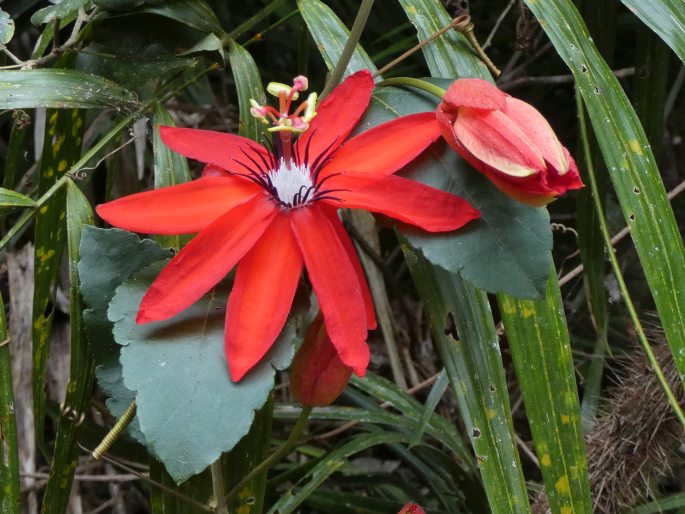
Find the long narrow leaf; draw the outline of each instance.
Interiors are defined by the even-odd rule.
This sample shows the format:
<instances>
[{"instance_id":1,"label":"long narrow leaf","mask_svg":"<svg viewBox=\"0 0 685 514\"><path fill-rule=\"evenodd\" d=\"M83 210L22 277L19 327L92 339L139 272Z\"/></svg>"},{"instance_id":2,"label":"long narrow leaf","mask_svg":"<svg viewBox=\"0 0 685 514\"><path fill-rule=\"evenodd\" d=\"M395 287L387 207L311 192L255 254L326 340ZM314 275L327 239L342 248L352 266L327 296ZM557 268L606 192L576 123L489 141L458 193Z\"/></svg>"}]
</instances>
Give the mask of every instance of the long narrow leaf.
<instances>
[{"instance_id":1,"label":"long narrow leaf","mask_svg":"<svg viewBox=\"0 0 685 514\"><path fill-rule=\"evenodd\" d=\"M553 512L591 513L591 502L580 412L568 331L561 306L561 300L556 278L553 273L548 281L546 298L540 301L518 300L506 295L498 295L505 328L531 428L542 469L550 506Z\"/></svg>"},{"instance_id":2,"label":"long narrow leaf","mask_svg":"<svg viewBox=\"0 0 685 514\"><path fill-rule=\"evenodd\" d=\"M559 54L573 72L585 103L615 190L655 301L656 307L681 377L685 380L685 249L652 152L636 115L619 83L592 43L582 19L570 0L548 0L544 2L527 0L527 4L539 20Z\"/></svg>"},{"instance_id":3,"label":"long narrow leaf","mask_svg":"<svg viewBox=\"0 0 685 514\"><path fill-rule=\"evenodd\" d=\"M650 0L648 3L643 0L622 0L623 3L668 44L685 64L685 11L681 0Z\"/></svg>"}]
</instances>

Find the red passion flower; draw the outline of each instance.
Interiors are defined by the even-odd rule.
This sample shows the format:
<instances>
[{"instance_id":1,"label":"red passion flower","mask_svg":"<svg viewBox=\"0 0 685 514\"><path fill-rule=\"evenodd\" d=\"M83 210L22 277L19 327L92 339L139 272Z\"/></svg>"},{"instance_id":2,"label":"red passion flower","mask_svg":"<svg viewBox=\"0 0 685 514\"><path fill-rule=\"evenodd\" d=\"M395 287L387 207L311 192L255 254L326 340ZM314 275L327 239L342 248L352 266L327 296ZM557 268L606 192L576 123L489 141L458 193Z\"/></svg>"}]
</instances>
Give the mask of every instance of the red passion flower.
<instances>
[{"instance_id":1,"label":"red passion flower","mask_svg":"<svg viewBox=\"0 0 685 514\"><path fill-rule=\"evenodd\" d=\"M145 323L169 319L197 301L237 265L235 277L226 312L225 347L231 378L237 382L264 356L279 334L287 317L304 266L318 299L327 332L343 363L362 376L369 362L367 331L377 325L366 279L352 243L336 213L339 208L362 209L383 214L431 232L453 231L479 216L479 212L461 198L411 180L393 175L440 136L434 113L422 113L401 117L370 129L342 144L367 109L374 83L368 70L350 75L315 111L316 95L312 95L290 116L290 104L307 85L305 78L299 76L292 87L272 83L267 90L279 98L279 110L253 104L253 116L272 122L273 143L266 147L237 135L202 130L160 127L161 140L177 153L208 164L202 177L191 182L132 195L98 206L97 213L112 225L136 232L162 234L198 233L164 268L141 300L136 322Z\"/></svg>"},{"instance_id":2,"label":"red passion flower","mask_svg":"<svg viewBox=\"0 0 685 514\"><path fill-rule=\"evenodd\" d=\"M424 509L419 506L418 504L409 502L411 503L406 504L398 514L426 514Z\"/></svg>"},{"instance_id":3,"label":"red passion flower","mask_svg":"<svg viewBox=\"0 0 685 514\"><path fill-rule=\"evenodd\" d=\"M506 194L523 203L535 206L545 205L567 191L583 187L575 162L565 147L561 145L549 123L534 107L503 92L485 80L473 78L456 80L447 90L436 114L444 138L466 161L489 178L492 183Z\"/></svg>"}]
</instances>

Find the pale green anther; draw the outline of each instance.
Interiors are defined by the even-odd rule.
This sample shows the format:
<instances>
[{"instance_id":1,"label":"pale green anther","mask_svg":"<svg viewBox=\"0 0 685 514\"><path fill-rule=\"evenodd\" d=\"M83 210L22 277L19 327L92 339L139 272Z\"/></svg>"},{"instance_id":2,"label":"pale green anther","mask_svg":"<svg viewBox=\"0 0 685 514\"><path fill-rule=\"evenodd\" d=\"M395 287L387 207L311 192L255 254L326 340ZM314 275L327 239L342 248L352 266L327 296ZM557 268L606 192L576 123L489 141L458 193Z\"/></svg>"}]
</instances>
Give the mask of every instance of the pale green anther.
<instances>
[{"instance_id":1,"label":"pale green anther","mask_svg":"<svg viewBox=\"0 0 685 514\"><path fill-rule=\"evenodd\" d=\"M274 82L270 82L267 87L267 92L278 98L281 93L289 95L292 89L291 87L281 83ZM295 92L292 97L293 100L296 100L299 96L297 92Z\"/></svg>"},{"instance_id":2,"label":"pale green anther","mask_svg":"<svg viewBox=\"0 0 685 514\"><path fill-rule=\"evenodd\" d=\"M303 120L308 123L317 115L316 108L317 97L317 93L312 93L308 96L307 101L307 106L304 112Z\"/></svg>"}]
</instances>

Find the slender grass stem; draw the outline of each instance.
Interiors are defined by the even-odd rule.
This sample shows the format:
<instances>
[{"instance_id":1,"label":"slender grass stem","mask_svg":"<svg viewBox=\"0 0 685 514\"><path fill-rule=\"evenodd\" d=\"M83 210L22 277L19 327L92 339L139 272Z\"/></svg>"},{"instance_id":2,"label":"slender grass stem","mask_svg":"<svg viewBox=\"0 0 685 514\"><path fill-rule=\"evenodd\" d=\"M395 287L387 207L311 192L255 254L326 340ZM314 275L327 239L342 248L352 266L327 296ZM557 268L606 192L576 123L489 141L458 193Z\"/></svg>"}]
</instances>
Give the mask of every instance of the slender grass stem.
<instances>
[{"instance_id":1,"label":"slender grass stem","mask_svg":"<svg viewBox=\"0 0 685 514\"><path fill-rule=\"evenodd\" d=\"M419 89L427 92L441 99L445 93L444 89L432 83L419 79L407 77L396 77L384 80L377 84L379 87L392 86L407 86Z\"/></svg>"}]
</instances>

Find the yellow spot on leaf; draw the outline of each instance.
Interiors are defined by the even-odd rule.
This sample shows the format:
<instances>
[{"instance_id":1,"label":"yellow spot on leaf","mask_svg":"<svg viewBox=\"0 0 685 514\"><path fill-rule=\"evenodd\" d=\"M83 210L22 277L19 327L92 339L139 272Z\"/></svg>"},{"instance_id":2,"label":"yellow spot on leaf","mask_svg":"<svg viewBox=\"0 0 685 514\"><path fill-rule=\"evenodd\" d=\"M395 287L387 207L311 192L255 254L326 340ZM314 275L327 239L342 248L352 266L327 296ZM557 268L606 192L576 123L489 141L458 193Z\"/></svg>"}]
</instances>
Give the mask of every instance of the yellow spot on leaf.
<instances>
[{"instance_id":1,"label":"yellow spot on leaf","mask_svg":"<svg viewBox=\"0 0 685 514\"><path fill-rule=\"evenodd\" d=\"M570 491L569 481L567 475L563 475L555 484L555 489L560 493L564 494L568 494Z\"/></svg>"},{"instance_id":2,"label":"yellow spot on leaf","mask_svg":"<svg viewBox=\"0 0 685 514\"><path fill-rule=\"evenodd\" d=\"M507 302L503 302L502 306L503 306L504 313L508 315L512 315L516 313L516 305L512 302L513 303Z\"/></svg>"},{"instance_id":3,"label":"yellow spot on leaf","mask_svg":"<svg viewBox=\"0 0 685 514\"><path fill-rule=\"evenodd\" d=\"M523 316L524 318L528 318L534 315L535 314L535 310L532 308L530 308L524 307L522 311Z\"/></svg>"},{"instance_id":4,"label":"yellow spot on leaf","mask_svg":"<svg viewBox=\"0 0 685 514\"><path fill-rule=\"evenodd\" d=\"M627 142L629 143L630 148L635 154L639 155L643 155L643 151L642 148L637 140L633 139Z\"/></svg>"},{"instance_id":5,"label":"yellow spot on leaf","mask_svg":"<svg viewBox=\"0 0 685 514\"><path fill-rule=\"evenodd\" d=\"M571 418L569 417L571 416L567 415L563 414L565 415L561 415L561 420L563 424L567 424L569 423Z\"/></svg>"},{"instance_id":6,"label":"yellow spot on leaf","mask_svg":"<svg viewBox=\"0 0 685 514\"><path fill-rule=\"evenodd\" d=\"M561 514L573 514L573 509L570 507L566 506L561 508Z\"/></svg>"},{"instance_id":7,"label":"yellow spot on leaf","mask_svg":"<svg viewBox=\"0 0 685 514\"><path fill-rule=\"evenodd\" d=\"M541 461L540 461L542 465L546 467L551 466L551 459L550 455L546 453L542 456Z\"/></svg>"},{"instance_id":8,"label":"yellow spot on leaf","mask_svg":"<svg viewBox=\"0 0 685 514\"><path fill-rule=\"evenodd\" d=\"M487 412L487 416L489 420L490 420L494 419L497 415L497 411L493 409L488 409Z\"/></svg>"},{"instance_id":9,"label":"yellow spot on leaf","mask_svg":"<svg viewBox=\"0 0 685 514\"><path fill-rule=\"evenodd\" d=\"M417 10L415 6L409 6L407 9L407 13L410 14L417 14Z\"/></svg>"},{"instance_id":10,"label":"yellow spot on leaf","mask_svg":"<svg viewBox=\"0 0 685 514\"><path fill-rule=\"evenodd\" d=\"M47 206L44 206L40 208L39 211L41 214L45 214L47 212L48 208Z\"/></svg>"},{"instance_id":11,"label":"yellow spot on leaf","mask_svg":"<svg viewBox=\"0 0 685 514\"><path fill-rule=\"evenodd\" d=\"M67 169L68 163L67 161L63 159L64 160L60 160L58 164L58 171L61 172L65 171Z\"/></svg>"}]
</instances>

